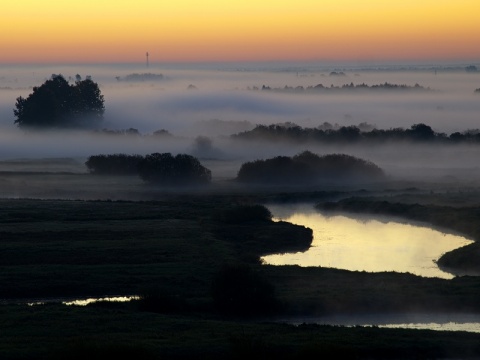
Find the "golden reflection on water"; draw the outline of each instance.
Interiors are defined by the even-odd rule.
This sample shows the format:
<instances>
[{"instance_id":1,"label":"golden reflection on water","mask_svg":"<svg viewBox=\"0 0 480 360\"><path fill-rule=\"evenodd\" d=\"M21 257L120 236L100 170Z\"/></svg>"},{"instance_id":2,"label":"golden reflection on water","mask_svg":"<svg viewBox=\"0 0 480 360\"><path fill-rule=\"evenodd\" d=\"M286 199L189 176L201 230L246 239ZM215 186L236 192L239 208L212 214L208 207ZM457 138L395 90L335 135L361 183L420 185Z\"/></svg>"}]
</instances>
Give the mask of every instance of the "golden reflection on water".
<instances>
[{"instance_id":1,"label":"golden reflection on water","mask_svg":"<svg viewBox=\"0 0 480 360\"><path fill-rule=\"evenodd\" d=\"M138 300L140 296L120 296L116 297L94 298L83 299L79 299L66 302L62 303L69 306L72 305L81 306L85 306L89 304L102 301L121 302L127 302L133 300Z\"/></svg>"},{"instance_id":2,"label":"golden reflection on water","mask_svg":"<svg viewBox=\"0 0 480 360\"><path fill-rule=\"evenodd\" d=\"M335 315L315 317L301 317L280 319L279 322L292 324L296 326L307 323L324 324L349 327L356 326L387 328L420 329L424 329L440 331L463 331L480 333L480 319L477 314L455 313L449 314L379 314Z\"/></svg>"},{"instance_id":3,"label":"golden reflection on water","mask_svg":"<svg viewBox=\"0 0 480 360\"><path fill-rule=\"evenodd\" d=\"M409 273L426 277L436 277L450 279L455 276L439 269L435 262L443 254L473 242L461 236L443 233L434 229L422 226L396 222L392 220L385 221L344 215L327 216L306 207L303 211L297 211L291 215L276 219L308 227L313 230L313 240L312 245L308 251L304 252L269 255L262 258L265 263L276 265L320 266L357 271L377 272L390 271ZM274 215L282 209L269 207Z\"/></svg>"},{"instance_id":4,"label":"golden reflection on water","mask_svg":"<svg viewBox=\"0 0 480 360\"><path fill-rule=\"evenodd\" d=\"M390 328L413 329L424 329L440 331L464 331L471 332L480 333L480 327L478 322L464 323L449 322L447 323L414 323L394 324L378 325L378 327L383 328Z\"/></svg>"}]
</instances>

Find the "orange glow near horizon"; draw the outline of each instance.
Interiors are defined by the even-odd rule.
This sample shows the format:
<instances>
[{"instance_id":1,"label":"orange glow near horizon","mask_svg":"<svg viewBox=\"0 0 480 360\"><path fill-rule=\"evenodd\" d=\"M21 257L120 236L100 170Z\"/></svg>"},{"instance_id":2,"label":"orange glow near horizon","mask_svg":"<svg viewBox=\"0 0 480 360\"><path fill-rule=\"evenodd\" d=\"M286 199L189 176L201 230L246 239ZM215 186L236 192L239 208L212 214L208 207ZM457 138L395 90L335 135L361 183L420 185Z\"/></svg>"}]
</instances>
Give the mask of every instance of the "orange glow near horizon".
<instances>
[{"instance_id":1,"label":"orange glow near horizon","mask_svg":"<svg viewBox=\"0 0 480 360\"><path fill-rule=\"evenodd\" d=\"M39 2L35 0L19 0L2 5L2 20L0 24L2 53L0 63L63 62L134 62L144 60L145 51L149 51L151 62L186 61L243 61L290 60L480 60L480 50L478 46L480 2L476 0L409 0L395 1L373 0L361 2L354 0L319 1L314 0L280 1L267 0L262 2L232 0L228 2L209 0L202 1L180 0L173 2L142 0L133 1L119 0L84 0L71 3L55 0Z\"/></svg>"}]
</instances>

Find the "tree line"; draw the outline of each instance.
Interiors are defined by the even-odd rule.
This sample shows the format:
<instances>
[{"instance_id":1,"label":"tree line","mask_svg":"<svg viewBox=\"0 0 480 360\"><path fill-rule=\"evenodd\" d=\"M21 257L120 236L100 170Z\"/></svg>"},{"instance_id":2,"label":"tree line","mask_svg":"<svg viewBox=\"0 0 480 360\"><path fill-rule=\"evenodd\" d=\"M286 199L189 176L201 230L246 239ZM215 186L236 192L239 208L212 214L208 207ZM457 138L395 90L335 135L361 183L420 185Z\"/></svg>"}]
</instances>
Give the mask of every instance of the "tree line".
<instances>
[{"instance_id":1,"label":"tree line","mask_svg":"<svg viewBox=\"0 0 480 360\"><path fill-rule=\"evenodd\" d=\"M302 93L307 92L311 93L320 92L344 91L361 90L388 90L411 91L432 91L429 87L422 86L417 83L412 86L404 84L394 84L386 82L382 84L367 85L366 83L356 84L352 82L349 84L344 84L340 86L335 86L332 84L329 86L325 86L321 83L313 86L290 86L286 85L283 87L271 87L267 85L263 85L260 88L255 86L248 89L253 90L257 90L277 92L296 93Z\"/></svg>"},{"instance_id":2,"label":"tree line","mask_svg":"<svg viewBox=\"0 0 480 360\"><path fill-rule=\"evenodd\" d=\"M342 126L337 129L321 127L313 128L304 128L298 125L291 123L285 124L257 125L254 129L247 131L231 135L231 138L245 140L267 140L276 141L283 140L295 142L305 142L342 143L382 143L394 141L409 142L440 143L480 143L480 129L468 130L461 132L455 132L448 135L446 133L436 132L428 125L421 123L415 124L407 129L402 128L380 129L375 128L369 131L362 131L361 127L353 126Z\"/></svg>"}]
</instances>

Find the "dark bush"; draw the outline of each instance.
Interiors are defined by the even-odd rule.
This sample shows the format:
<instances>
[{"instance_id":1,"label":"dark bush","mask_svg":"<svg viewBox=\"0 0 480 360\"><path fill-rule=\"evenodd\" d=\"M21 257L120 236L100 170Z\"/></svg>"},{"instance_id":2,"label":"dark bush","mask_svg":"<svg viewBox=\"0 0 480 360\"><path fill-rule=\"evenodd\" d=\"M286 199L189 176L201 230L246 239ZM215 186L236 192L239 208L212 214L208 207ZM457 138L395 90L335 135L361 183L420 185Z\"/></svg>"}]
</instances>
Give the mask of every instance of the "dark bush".
<instances>
[{"instance_id":1,"label":"dark bush","mask_svg":"<svg viewBox=\"0 0 480 360\"><path fill-rule=\"evenodd\" d=\"M332 154L321 156L319 156L308 151L305 151L293 157L293 160L308 165L315 174L315 178L348 178L352 177L363 178L376 178L384 176L383 170L373 163L369 161L345 154Z\"/></svg>"},{"instance_id":2,"label":"dark bush","mask_svg":"<svg viewBox=\"0 0 480 360\"><path fill-rule=\"evenodd\" d=\"M90 173L96 174L119 175L138 175L138 164L144 158L140 155L112 154L108 155L98 155L90 156L85 163Z\"/></svg>"},{"instance_id":3,"label":"dark bush","mask_svg":"<svg viewBox=\"0 0 480 360\"><path fill-rule=\"evenodd\" d=\"M155 183L165 185L195 185L206 184L211 181L211 171L200 164L198 159L190 155L184 154L180 154L173 156L169 153L155 153L148 155L138 163L139 176L146 182Z\"/></svg>"},{"instance_id":4,"label":"dark bush","mask_svg":"<svg viewBox=\"0 0 480 360\"><path fill-rule=\"evenodd\" d=\"M253 162L249 162L242 164L237 176L237 180L243 182L279 183L295 182L302 178L305 181L312 178L313 174L310 168L304 164L297 162L286 156L278 156L273 158L265 160L257 160Z\"/></svg>"},{"instance_id":5,"label":"dark bush","mask_svg":"<svg viewBox=\"0 0 480 360\"><path fill-rule=\"evenodd\" d=\"M383 170L373 163L365 160L348 155L342 154L331 154L322 156L306 151L291 158L283 156L265 160L259 160L242 164L237 176L237 180L243 182L249 182L268 183L272 184L279 183L295 185L316 183L320 181L348 181L381 179L385 176Z\"/></svg>"}]
</instances>

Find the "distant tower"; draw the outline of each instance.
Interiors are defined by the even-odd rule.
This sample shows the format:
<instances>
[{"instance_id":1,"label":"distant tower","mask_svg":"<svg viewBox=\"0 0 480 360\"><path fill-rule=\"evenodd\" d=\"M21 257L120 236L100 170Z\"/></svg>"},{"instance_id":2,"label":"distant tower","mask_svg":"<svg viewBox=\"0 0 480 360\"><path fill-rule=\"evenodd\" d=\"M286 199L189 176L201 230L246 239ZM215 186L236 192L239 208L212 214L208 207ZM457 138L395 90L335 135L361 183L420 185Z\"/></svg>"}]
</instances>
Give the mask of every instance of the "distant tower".
<instances>
[{"instance_id":1,"label":"distant tower","mask_svg":"<svg viewBox=\"0 0 480 360\"><path fill-rule=\"evenodd\" d=\"M149 54L150 53L146 52L146 66L148 69L149 65Z\"/></svg>"}]
</instances>

